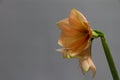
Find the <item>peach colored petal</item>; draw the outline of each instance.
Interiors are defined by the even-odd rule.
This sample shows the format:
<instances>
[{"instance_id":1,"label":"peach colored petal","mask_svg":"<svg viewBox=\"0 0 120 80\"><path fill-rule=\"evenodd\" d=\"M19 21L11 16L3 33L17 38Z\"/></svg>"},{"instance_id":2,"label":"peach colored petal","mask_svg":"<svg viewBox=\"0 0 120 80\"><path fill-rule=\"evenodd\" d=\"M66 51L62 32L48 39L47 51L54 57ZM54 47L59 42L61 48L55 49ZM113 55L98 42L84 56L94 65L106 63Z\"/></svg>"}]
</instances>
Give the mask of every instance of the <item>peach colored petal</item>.
<instances>
[{"instance_id":1,"label":"peach colored petal","mask_svg":"<svg viewBox=\"0 0 120 80\"><path fill-rule=\"evenodd\" d=\"M82 13L75 9L72 9L70 13L69 20L70 24L74 25L74 27L72 28L79 30L86 30L89 26L85 26L84 23L87 23L89 25L88 22Z\"/></svg>"},{"instance_id":2,"label":"peach colored petal","mask_svg":"<svg viewBox=\"0 0 120 80\"><path fill-rule=\"evenodd\" d=\"M78 41L84 40L86 33L82 32L80 32L72 28L71 29L71 25L67 23L69 22L65 21L68 19L66 19L61 21L58 23L59 28L62 30L61 35L59 39L58 44L65 47L69 47L72 43L78 40L80 40Z\"/></svg>"},{"instance_id":3,"label":"peach colored petal","mask_svg":"<svg viewBox=\"0 0 120 80\"><path fill-rule=\"evenodd\" d=\"M86 47L89 43L88 39L90 38L88 36L90 35L84 35L80 37L76 38L70 37L66 37L68 36L62 35L65 36L60 39L59 40L59 44L65 47L66 48L72 49L71 50L71 56L76 56L80 54Z\"/></svg>"},{"instance_id":4,"label":"peach colored petal","mask_svg":"<svg viewBox=\"0 0 120 80\"><path fill-rule=\"evenodd\" d=\"M84 24L87 28L87 31L89 31L89 34L92 38L92 29L90 27L88 23L84 22Z\"/></svg>"},{"instance_id":5,"label":"peach colored petal","mask_svg":"<svg viewBox=\"0 0 120 80\"><path fill-rule=\"evenodd\" d=\"M78 49L72 50L71 56L76 57L74 56L81 57L82 57L90 55L90 48L89 44L90 46L89 42L85 42L87 43L83 43L82 46L78 45L81 47L76 48ZM76 50L76 51L75 52L75 50Z\"/></svg>"},{"instance_id":6,"label":"peach colored petal","mask_svg":"<svg viewBox=\"0 0 120 80\"><path fill-rule=\"evenodd\" d=\"M89 41L86 46L77 56L80 56L84 58L85 60L86 56L87 58L90 57L91 57L91 42Z\"/></svg>"},{"instance_id":7,"label":"peach colored petal","mask_svg":"<svg viewBox=\"0 0 120 80\"><path fill-rule=\"evenodd\" d=\"M85 34L83 38L81 37L75 42L71 45L70 44L70 48L74 48L74 51L78 52L82 50L82 52L87 45L89 41L89 35L86 34L86 36Z\"/></svg>"},{"instance_id":8,"label":"peach colored petal","mask_svg":"<svg viewBox=\"0 0 120 80\"><path fill-rule=\"evenodd\" d=\"M82 46L81 44L86 40L86 35L81 33L82 34L77 34L73 36L74 32L72 35L72 33L62 32L60 37L58 43L62 44L63 47L68 48L73 48L73 47L77 48L79 46L77 45Z\"/></svg>"},{"instance_id":9,"label":"peach colored petal","mask_svg":"<svg viewBox=\"0 0 120 80\"><path fill-rule=\"evenodd\" d=\"M70 28L71 25L69 23L67 18L62 20L58 22L57 23L58 27L63 31L71 31L71 26Z\"/></svg>"},{"instance_id":10,"label":"peach colored petal","mask_svg":"<svg viewBox=\"0 0 120 80\"><path fill-rule=\"evenodd\" d=\"M61 28L62 31L66 31L73 32L71 31L82 32L86 32L87 29L82 30L81 28L79 31L73 28L76 26L70 24L68 18L67 18L62 20L58 22L57 23L57 24L60 30Z\"/></svg>"}]
</instances>

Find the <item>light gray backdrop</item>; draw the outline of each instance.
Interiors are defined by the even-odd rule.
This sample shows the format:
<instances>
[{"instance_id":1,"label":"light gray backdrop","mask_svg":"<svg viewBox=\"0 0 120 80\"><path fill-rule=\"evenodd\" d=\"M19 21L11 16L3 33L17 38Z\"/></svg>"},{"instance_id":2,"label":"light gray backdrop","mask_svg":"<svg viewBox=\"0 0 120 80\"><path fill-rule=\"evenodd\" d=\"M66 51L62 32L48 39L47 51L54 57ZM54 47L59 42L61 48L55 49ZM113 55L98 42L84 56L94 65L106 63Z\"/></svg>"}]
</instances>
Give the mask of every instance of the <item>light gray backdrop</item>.
<instances>
[{"instance_id":1,"label":"light gray backdrop","mask_svg":"<svg viewBox=\"0 0 120 80\"><path fill-rule=\"evenodd\" d=\"M120 75L120 0L0 0L0 80L91 80L91 73L87 73L84 77L80 70L78 60L74 59L70 60L65 59L67 60L62 59L61 54L55 51L56 48L60 48L57 43L57 40L59 36L60 32L56 25L56 22L68 16L71 9L75 8L81 11L87 18L90 23L90 24L93 29L97 29L103 31L106 35L107 40L109 44L114 60L119 73ZM97 72L95 77L94 80L112 80L112 78L107 64L101 44L99 39L93 41L92 54L93 60L97 68Z\"/></svg>"}]
</instances>

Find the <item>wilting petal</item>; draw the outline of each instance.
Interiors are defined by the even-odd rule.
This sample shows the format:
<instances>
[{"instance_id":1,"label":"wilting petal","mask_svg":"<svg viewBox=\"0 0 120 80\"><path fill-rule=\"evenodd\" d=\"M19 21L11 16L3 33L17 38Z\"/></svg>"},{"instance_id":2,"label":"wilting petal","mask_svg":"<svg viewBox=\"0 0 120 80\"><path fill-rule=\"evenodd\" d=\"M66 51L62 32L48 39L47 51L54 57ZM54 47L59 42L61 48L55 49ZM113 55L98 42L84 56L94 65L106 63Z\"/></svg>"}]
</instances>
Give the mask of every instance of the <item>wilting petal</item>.
<instances>
[{"instance_id":1,"label":"wilting petal","mask_svg":"<svg viewBox=\"0 0 120 80\"><path fill-rule=\"evenodd\" d=\"M93 78L95 76L96 72L96 68L91 58L84 58L86 59L81 59L79 60L81 68L83 72L83 74L84 74L90 70L91 70L93 74Z\"/></svg>"},{"instance_id":2,"label":"wilting petal","mask_svg":"<svg viewBox=\"0 0 120 80\"><path fill-rule=\"evenodd\" d=\"M88 72L90 69L93 73L93 77L94 77L96 72L96 68L91 58L91 44L89 44L87 48L84 50L82 50L84 51L80 53L79 56L83 57L79 59L80 65L83 72L84 73Z\"/></svg>"},{"instance_id":3,"label":"wilting petal","mask_svg":"<svg viewBox=\"0 0 120 80\"><path fill-rule=\"evenodd\" d=\"M91 58L88 58L88 61L90 65L90 69L93 73L93 78L95 76L96 72L96 68Z\"/></svg>"},{"instance_id":4,"label":"wilting petal","mask_svg":"<svg viewBox=\"0 0 120 80\"><path fill-rule=\"evenodd\" d=\"M79 60L81 68L83 72L84 75L88 70L89 72L90 65L87 59L80 59L80 62Z\"/></svg>"}]
</instances>

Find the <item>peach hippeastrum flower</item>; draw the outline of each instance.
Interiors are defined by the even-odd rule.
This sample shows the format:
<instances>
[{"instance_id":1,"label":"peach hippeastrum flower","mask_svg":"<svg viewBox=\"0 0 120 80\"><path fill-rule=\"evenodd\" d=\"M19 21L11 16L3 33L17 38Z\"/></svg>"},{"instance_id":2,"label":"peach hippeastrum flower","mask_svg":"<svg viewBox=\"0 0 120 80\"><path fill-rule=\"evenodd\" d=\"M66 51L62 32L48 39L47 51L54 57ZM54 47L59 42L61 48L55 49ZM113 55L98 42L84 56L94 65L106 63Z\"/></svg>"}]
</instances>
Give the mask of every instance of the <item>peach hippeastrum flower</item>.
<instances>
[{"instance_id":1,"label":"peach hippeastrum flower","mask_svg":"<svg viewBox=\"0 0 120 80\"><path fill-rule=\"evenodd\" d=\"M64 48L58 49L56 50L59 51L62 53L64 59L65 58L78 58L79 60L80 66L83 72L84 73L88 72L90 69L93 73L93 77L94 77L96 72L96 68L92 60L91 55L91 48L92 38L95 36L93 35L94 31L90 28L90 26L88 22L85 17L84 17L82 13L75 9L72 9L70 13L69 17L62 20L57 23L58 26L61 31L61 33L60 37L58 41L58 44Z\"/></svg>"}]
</instances>

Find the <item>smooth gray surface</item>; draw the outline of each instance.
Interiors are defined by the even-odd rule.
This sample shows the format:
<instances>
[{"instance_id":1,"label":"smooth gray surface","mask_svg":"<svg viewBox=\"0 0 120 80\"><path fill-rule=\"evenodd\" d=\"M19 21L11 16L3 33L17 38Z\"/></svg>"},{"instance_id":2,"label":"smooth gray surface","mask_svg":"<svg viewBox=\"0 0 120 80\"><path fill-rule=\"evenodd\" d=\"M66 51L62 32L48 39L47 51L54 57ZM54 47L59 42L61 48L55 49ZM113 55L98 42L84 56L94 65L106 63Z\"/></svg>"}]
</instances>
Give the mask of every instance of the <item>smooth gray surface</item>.
<instances>
[{"instance_id":1,"label":"smooth gray surface","mask_svg":"<svg viewBox=\"0 0 120 80\"><path fill-rule=\"evenodd\" d=\"M79 65L78 60L74 59L70 60L66 60L62 59L61 54L55 51L55 49L61 47L57 45L57 40L59 36L60 32L56 25L56 22L68 16L71 9L75 8L81 11L87 18L90 23L90 24L93 29L97 29L102 31L105 33L114 59L119 73L120 75L120 37L119 33L120 27L120 0L1 0L0 3L0 80L91 80L91 73L89 73L84 76L82 74L80 68L79 70ZM97 68L97 72L95 77L94 80L112 80L112 78L107 64L101 44L99 39L93 41L93 43L92 54L94 62Z\"/></svg>"}]
</instances>

